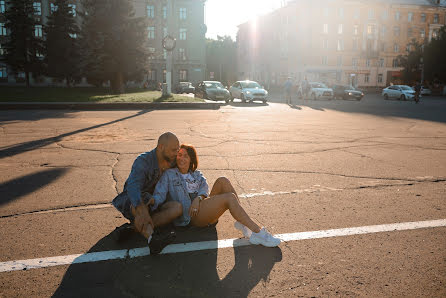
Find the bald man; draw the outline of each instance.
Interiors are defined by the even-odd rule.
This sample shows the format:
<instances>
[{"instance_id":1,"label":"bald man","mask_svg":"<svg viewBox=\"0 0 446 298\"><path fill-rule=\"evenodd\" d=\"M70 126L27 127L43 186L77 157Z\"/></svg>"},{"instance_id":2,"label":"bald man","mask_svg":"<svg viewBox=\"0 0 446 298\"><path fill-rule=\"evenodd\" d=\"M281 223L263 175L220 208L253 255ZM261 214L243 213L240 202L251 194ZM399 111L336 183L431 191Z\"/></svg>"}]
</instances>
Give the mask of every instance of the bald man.
<instances>
[{"instance_id":1,"label":"bald man","mask_svg":"<svg viewBox=\"0 0 446 298\"><path fill-rule=\"evenodd\" d=\"M129 176L124 186L123 192L118 195L112 202L116 209L122 213L124 217L130 220L131 227L118 230L118 240L123 235L128 235L128 230L133 229L140 233L147 239L152 253L157 253L162 249L159 244L152 240L152 235L155 228L168 224L178 217L182 215L182 208L181 203L171 201L164 204L155 211L151 211L150 207L153 203L152 195L156 185L164 171L176 165L176 158L179 148L179 142L177 137L171 132L166 132L159 137L157 147L151 151L140 154L134 162Z\"/></svg>"}]
</instances>

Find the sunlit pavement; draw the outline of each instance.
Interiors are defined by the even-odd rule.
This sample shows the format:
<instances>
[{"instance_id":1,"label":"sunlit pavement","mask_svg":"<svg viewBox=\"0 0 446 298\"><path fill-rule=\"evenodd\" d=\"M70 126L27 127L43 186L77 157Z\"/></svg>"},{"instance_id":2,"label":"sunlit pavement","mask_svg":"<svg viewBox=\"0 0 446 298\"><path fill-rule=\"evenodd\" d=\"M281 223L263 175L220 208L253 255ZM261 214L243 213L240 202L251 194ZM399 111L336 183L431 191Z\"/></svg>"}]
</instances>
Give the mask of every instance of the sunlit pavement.
<instances>
[{"instance_id":1,"label":"sunlit pavement","mask_svg":"<svg viewBox=\"0 0 446 298\"><path fill-rule=\"evenodd\" d=\"M275 234L282 234L446 219L446 100L433 97L423 98L419 105L413 102L385 101L378 95L368 95L361 101L298 101L290 106L273 97L267 104L233 102L215 110L75 111L0 111L1 131L0 148L1 210L1 262L24 260L144 247L144 241L136 236L120 246L111 239L112 230L126 221L108 203L121 191L136 155L154 147L158 136L168 130L177 134L181 141L196 145L199 156L199 166L211 184L220 176L228 177L240 195L243 207L259 223ZM0 273L2 296L175 296L398 296L427 296L444 297L446 293L446 227L434 227L325 238L288 241L274 249L250 246L240 246L199 251L48 267ZM227 211L214 230L192 231L179 236L178 243L224 240L241 237Z\"/></svg>"}]
</instances>

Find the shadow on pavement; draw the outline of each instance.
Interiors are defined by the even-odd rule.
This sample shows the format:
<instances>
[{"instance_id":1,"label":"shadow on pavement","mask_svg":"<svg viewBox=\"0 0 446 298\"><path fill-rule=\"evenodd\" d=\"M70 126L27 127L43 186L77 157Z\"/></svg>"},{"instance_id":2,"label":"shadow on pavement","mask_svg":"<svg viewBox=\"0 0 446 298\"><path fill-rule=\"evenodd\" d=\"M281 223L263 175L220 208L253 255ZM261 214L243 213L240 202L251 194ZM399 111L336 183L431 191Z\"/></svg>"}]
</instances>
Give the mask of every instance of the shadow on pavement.
<instances>
[{"instance_id":1,"label":"shadow on pavement","mask_svg":"<svg viewBox=\"0 0 446 298\"><path fill-rule=\"evenodd\" d=\"M0 125L4 125L10 123L26 121L34 121L46 119L61 119L69 117L71 113L77 112L78 111L58 110L35 110L33 111L29 110L25 112L21 111L18 113L10 111L5 110L4 112L0 113Z\"/></svg>"},{"instance_id":2,"label":"shadow on pavement","mask_svg":"<svg viewBox=\"0 0 446 298\"><path fill-rule=\"evenodd\" d=\"M258 102L230 102L226 104L227 106L242 107L261 107L268 106L268 103Z\"/></svg>"},{"instance_id":3,"label":"shadow on pavement","mask_svg":"<svg viewBox=\"0 0 446 298\"><path fill-rule=\"evenodd\" d=\"M124 260L105 261L101 262L70 265L53 297L97 297L101 296L112 297L132 296L143 297L247 297L251 290L262 280L266 280L275 263L282 260L282 254L280 248L268 248L261 246L234 247L235 265L232 269L224 278L220 279L217 269L217 250L207 250L183 253L150 256ZM216 227L208 227L208 228L177 231L176 243L204 241L218 241ZM112 239L112 233L99 241L91 248L89 252L140 247L145 246L145 240L136 234L123 246L117 245Z\"/></svg>"},{"instance_id":4,"label":"shadow on pavement","mask_svg":"<svg viewBox=\"0 0 446 298\"><path fill-rule=\"evenodd\" d=\"M38 149L45 146L55 143L62 140L65 137L88 131L94 129L109 125L126 120L136 117L140 116L152 111L150 110L143 110L133 115L118 119L108 122L77 130L70 132L58 135L58 136L37 140L27 142L11 146L5 148L0 150L0 159L11 156L14 156L21 153Z\"/></svg>"},{"instance_id":5,"label":"shadow on pavement","mask_svg":"<svg viewBox=\"0 0 446 298\"><path fill-rule=\"evenodd\" d=\"M62 176L69 170L66 169L58 168L56 169L50 169L11 180L0 184L0 206L17 199L23 196L33 192L43 187L57 179Z\"/></svg>"}]
</instances>

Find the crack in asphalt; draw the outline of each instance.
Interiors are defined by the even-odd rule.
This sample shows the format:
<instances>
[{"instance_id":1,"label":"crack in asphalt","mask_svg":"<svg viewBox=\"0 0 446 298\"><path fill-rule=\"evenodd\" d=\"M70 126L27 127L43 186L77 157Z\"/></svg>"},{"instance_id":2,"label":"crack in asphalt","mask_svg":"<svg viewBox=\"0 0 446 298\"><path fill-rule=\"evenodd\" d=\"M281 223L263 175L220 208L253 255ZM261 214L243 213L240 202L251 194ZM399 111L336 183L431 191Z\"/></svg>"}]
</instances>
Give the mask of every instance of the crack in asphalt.
<instances>
[{"instance_id":1,"label":"crack in asphalt","mask_svg":"<svg viewBox=\"0 0 446 298\"><path fill-rule=\"evenodd\" d=\"M113 181L113 187L115 190L118 195L119 193L119 191L117 186L118 184L117 178L114 173L115 166L119 163L119 158L120 154L118 152L115 158L116 159L115 163L111 166L111 174Z\"/></svg>"}]
</instances>

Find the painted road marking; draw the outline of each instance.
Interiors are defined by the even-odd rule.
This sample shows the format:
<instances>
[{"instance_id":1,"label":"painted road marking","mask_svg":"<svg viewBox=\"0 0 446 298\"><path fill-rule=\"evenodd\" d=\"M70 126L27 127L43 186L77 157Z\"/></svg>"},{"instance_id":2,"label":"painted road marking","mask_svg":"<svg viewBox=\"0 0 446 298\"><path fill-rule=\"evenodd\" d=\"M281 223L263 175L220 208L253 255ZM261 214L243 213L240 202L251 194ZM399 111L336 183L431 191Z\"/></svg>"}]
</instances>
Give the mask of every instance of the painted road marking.
<instances>
[{"instance_id":1,"label":"painted road marking","mask_svg":"<svg viewBox=\"0 0 446 298\"><path fill-rule=\"evenodd\" d=\"M50 267L55 266L85 263L148 256L150 253L148 247L128 249L79 254L42 258L23 260L9 261L0 263L0 272L6 272ZM446 227L446 219L441 219L437 220L387 224L357 227L304 232L283 234L274 235L286 242L310 239L314 239L355 235L385 232L411 230L427 228ZM167 254L196 251L223 248L237 247L251 245L247 239L224 239L226 240L196 242L176 244L172 244L165 247L161 254Z\"/></svg>"}]
</instances>

